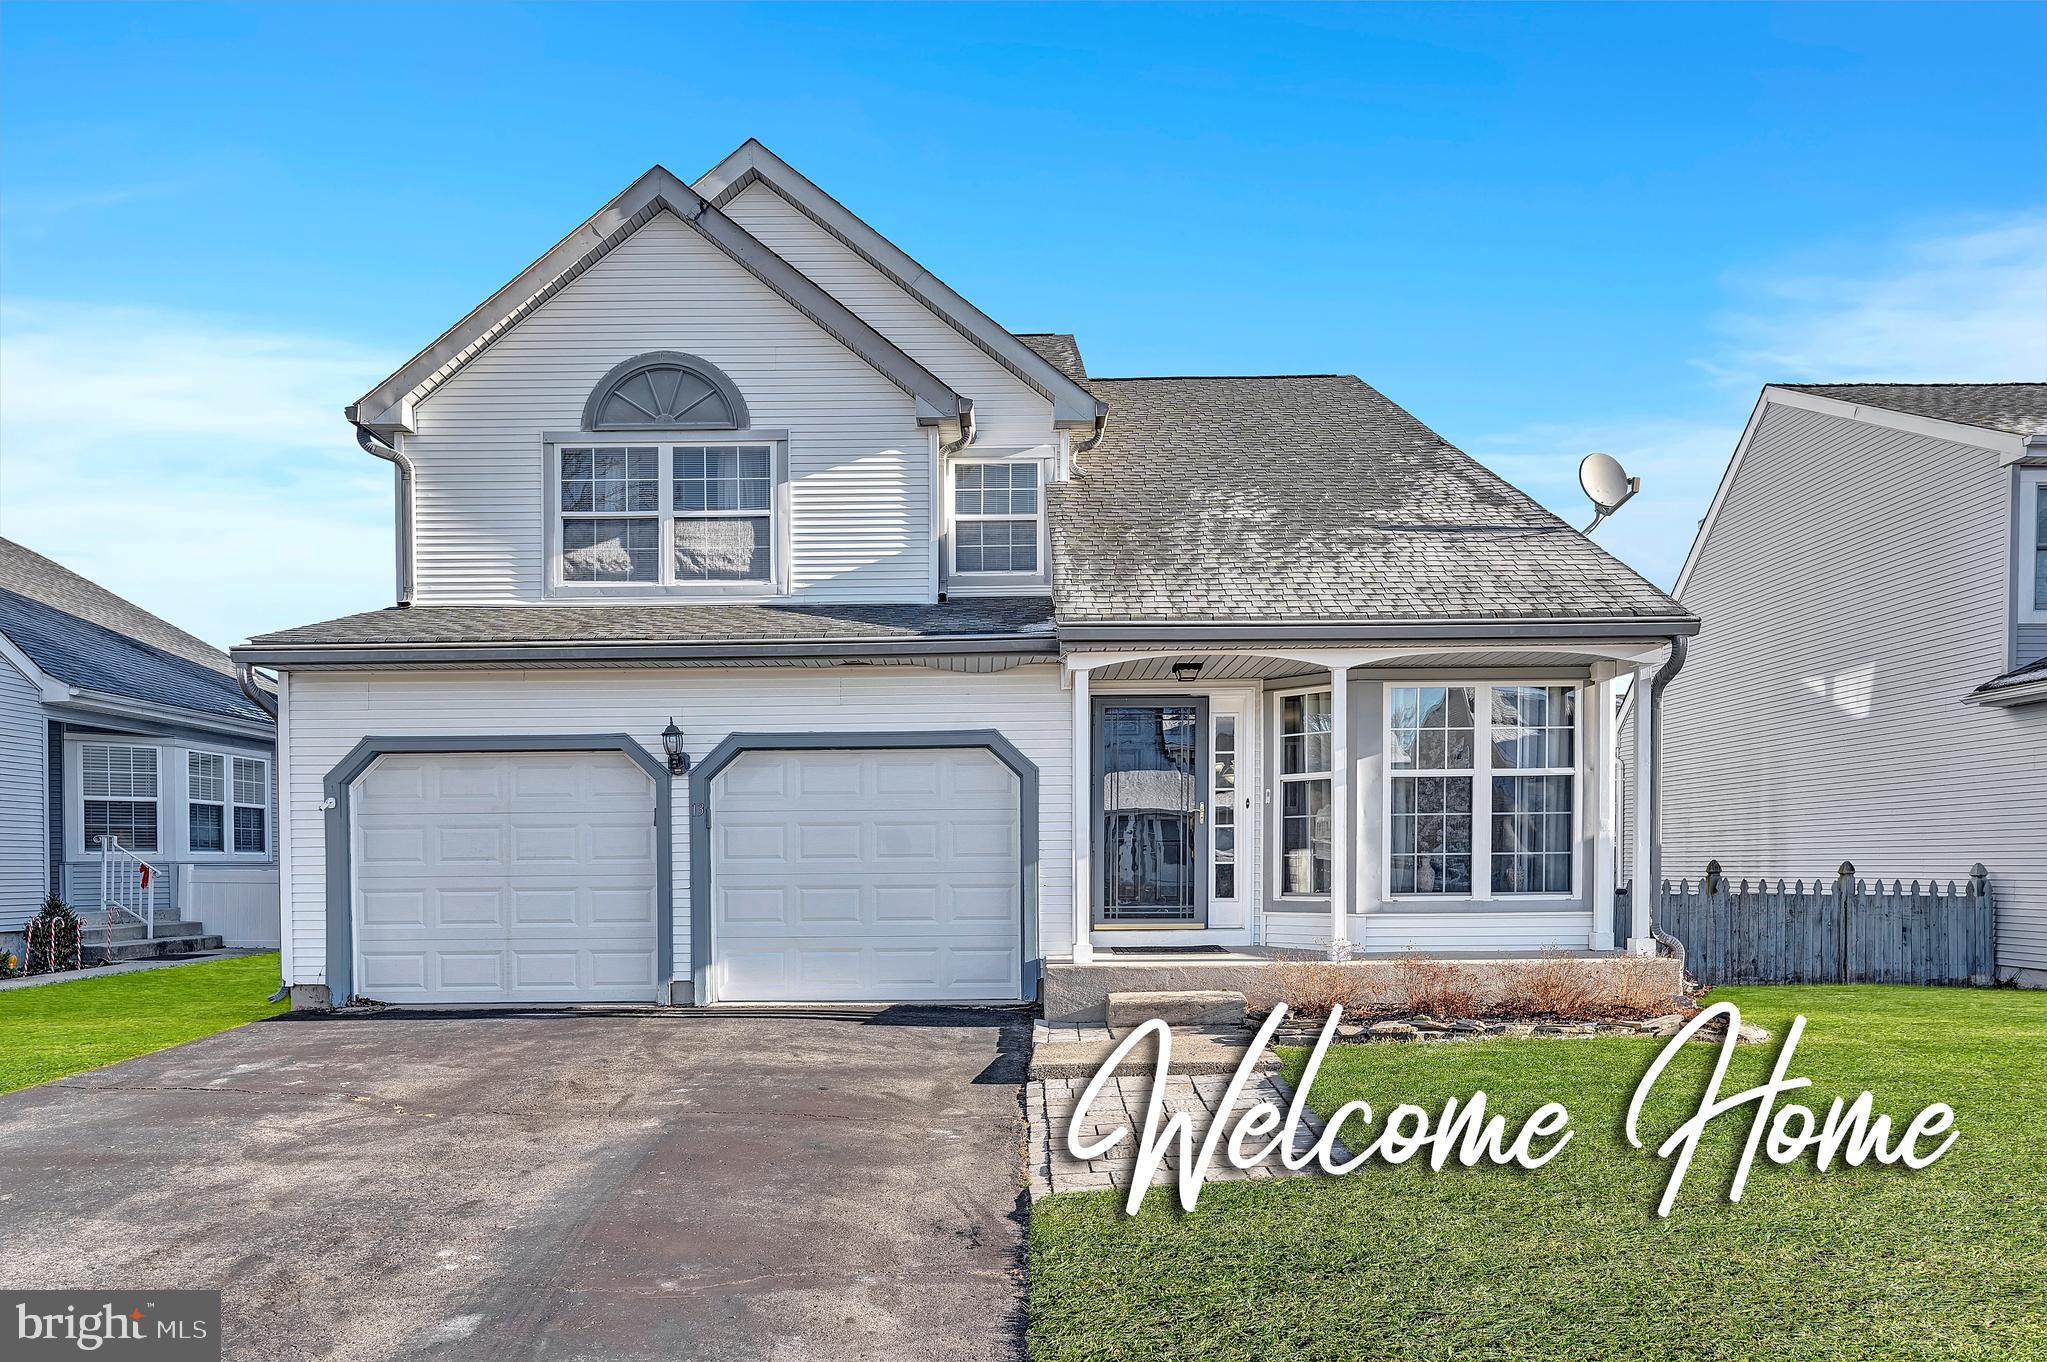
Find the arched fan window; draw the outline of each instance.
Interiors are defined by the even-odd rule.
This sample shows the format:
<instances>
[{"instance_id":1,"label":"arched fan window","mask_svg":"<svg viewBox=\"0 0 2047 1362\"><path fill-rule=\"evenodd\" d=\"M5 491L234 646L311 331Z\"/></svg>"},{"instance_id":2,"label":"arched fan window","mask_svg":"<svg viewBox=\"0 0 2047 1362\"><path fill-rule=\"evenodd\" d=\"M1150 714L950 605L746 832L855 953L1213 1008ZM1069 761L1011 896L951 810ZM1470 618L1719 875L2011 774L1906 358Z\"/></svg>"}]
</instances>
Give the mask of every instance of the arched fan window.
<instances>
[{"instance_id":1,"label":"arched fan window","mask_svg":"<svg viewBox=\"0 0 2047 1362\"><path fill-rule=\"evenodd\" d=\"M584 429L595 431L646 429L691 430L733 430L747 427L749 420L744 400L728 377L702 358L678 352L653 352L627 361L611 370L594 390L585 408Z\"/></svg>"}]
</instances>

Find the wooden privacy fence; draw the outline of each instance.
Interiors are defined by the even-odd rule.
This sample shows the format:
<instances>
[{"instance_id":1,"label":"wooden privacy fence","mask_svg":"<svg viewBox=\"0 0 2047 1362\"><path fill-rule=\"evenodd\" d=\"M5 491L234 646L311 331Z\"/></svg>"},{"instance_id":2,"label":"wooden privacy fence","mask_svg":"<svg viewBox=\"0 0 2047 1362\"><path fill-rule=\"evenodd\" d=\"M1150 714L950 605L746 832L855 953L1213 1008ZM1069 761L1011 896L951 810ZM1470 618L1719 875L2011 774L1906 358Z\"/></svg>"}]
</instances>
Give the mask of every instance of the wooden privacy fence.
<instances>
[{"instance_id":1,"label":"wooden privacy fence","mask_svg":"<svg viewBox=\"0 0 2047 1362\"><path fill-rule=\"evenodd\" d=\"M1730 883L1714 860L1701 881L1664 881L1653 917L1655 929L1684 944L1687 972L1703 983L1836 983L1987 984L1995 977L1995 921L1993 897L1986 867L1974 865L1965 883L1867 882L1856 879L1853 863L1844 862L1833 880Z\"/></svg>"}]
</instances>

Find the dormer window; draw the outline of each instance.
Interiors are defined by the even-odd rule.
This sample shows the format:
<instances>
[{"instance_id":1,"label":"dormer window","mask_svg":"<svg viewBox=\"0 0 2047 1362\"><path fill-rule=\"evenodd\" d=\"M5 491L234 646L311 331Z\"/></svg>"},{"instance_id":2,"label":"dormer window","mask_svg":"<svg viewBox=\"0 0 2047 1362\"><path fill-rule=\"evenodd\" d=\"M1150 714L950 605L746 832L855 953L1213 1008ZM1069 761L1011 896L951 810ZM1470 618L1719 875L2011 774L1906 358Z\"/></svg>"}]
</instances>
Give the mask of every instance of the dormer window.
<instances>
[{"instance_id":1,"label":"dormer window","mask_svg":"<svg viewBox=\"0 0 2047 1362\"><path fill-rule=\"evenodd\" d=\"M728 378L706 361L675 351L639 356L614 368L594 389L585 407L585 435L549 436L549 472L553 496L550 592L561 595L765 595L783 591L787 504L785 451L780 432L749 432L745 402Z\"/></svg>"}]
</instances>

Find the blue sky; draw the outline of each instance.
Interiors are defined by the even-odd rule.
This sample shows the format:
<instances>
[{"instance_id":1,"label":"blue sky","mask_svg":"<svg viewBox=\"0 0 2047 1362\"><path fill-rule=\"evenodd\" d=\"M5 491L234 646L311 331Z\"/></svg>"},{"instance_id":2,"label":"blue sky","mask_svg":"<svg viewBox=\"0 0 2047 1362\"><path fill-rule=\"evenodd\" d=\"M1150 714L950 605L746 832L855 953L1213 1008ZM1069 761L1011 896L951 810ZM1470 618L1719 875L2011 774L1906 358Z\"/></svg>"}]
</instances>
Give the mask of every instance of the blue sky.
<instances>
[{"instance_id":1,"label":"blue sky","mask_svg":"<svg viewBox=\"0 0 2047 1362\"><path fill-rule=\"evenodd\" d=\"M2037 82L2047 11L2038 5L1114 7L57 5L14 0L0 29L0 529L217 642L389 602L389 470L356 451L338 411L656 161L690 178L756 135L1011 328L1075 330L1097 374L1353 371L1574 520L1585 515L1572 472L1587 449L1616 452L1648 485L1599 539L1659 581L1670 581L1760 384L1771 379L2003 379L2047 377L2047 150Z\"/></svg>"}]
</instances>

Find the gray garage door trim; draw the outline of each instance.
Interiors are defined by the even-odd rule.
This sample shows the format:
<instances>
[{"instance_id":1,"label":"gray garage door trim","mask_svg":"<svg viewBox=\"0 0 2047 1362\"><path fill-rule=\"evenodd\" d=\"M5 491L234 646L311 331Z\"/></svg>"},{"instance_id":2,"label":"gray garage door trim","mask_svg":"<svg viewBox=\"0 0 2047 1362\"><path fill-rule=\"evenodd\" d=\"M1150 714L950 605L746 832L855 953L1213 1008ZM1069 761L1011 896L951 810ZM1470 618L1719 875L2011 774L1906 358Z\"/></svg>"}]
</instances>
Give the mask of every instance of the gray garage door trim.
<instances>
[{"instance_id":1,"label":"gray garage door trim","mask_svg":"<svg viewBox=\"0 0 2047 1362\"><path fill-rule=\"evenodd\" d=\"M1014 773L1018 782L1020 897L1024 996L1032 997L1042 964L1038 951L1039 853L1039 774L1036 765L996 730L770 733L735 733L725 738L691 772L690 887L693 997L708 1000L712 943L711 829L713 784L717 776L742 754L755 751L929 749L983 749Z\"/></svg>"},{"instance_id":2,"label":"gray garage door trim","mask_svg":"<svg viewBox=\"0 0 2047 1362\"><path fill-rule=\"evenodd\" d=\"M354 939L352 842L350 797L353 783L380 757L389 754L562 752L616 752L630 759L653 779L656 868L656 982L665 987L673 972L672 778L664 763L658 762L628 734L587 735L510 735L467 737L368 736L361 740L324 778L327 803L325 825L327 978L331 996L337 1006L353 996Z\"/></svg>"}]
</instances>

